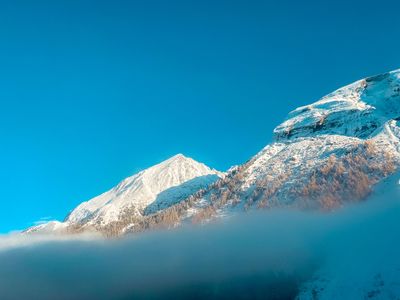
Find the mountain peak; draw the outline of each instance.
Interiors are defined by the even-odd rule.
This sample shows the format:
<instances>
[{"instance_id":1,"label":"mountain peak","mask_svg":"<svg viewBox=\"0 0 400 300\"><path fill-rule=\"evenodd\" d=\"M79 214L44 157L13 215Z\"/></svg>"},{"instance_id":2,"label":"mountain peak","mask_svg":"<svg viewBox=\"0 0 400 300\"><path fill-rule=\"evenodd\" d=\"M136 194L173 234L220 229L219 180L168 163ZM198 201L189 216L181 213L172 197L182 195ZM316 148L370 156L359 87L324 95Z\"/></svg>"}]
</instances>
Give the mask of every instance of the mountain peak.
<instances>
[{"instance_id":1,"label":"mountain peak","mask_svg":"<svg viewBox=\"0 0 400 300\"><path fill-rule=\"evenodd\" d=\"M170 158L171 159L182 159L189 158L187 157L181 153L179 153L175 155Z\"/></svg>"},{"instance_id":2,"label":"mountain peak","mask_svg":"<svg viewBox=\"0 0 400 300\"><path fill-rule=\"evenodd\" d=\"M172 176L175 177L185 177L198 174L196 175L200 176L205 175L211 173L217 173L219 171L213 170L204 164L197 161L189 157L187 157L182 154L176 154L168 159L157 164L141 172L145 176L155 176L155 175L163 177L158 180L163 180ZM133 178L137 175L133 175L133 176L126 179L127 180Z\"/></svg>"},{"instance_id":3,"label":"mountain peak","mask_svg":"<svg viewBox=\"0 0 400 300\"><path fill-rule=\"evenodd\" d=\"M322 98L316 102L306 106L300 107L291 112L287 120L275 128L274 132L276 141L294 140L298 137L308 137L326 134L332 134L365 139L370 137L380 132L387 122L394 119L399 119L400 115L400 70L394 70L394 71L373 76L360 80L339 89Z\"/></svg>"},{"instance_id":4,"label":"mountain peak","mask_svg":"<svg viewBox=\"0 0 400 300\"><path fill-rule=\"evenodd\" d=\"M166 207L174 204L200 189L201 189L218 179L221 173L212 169L205 165L181 154L178 154L164 161L123 180L116 186L107 192L79 205L67 218L67 222L74 224L86 224L94 226L102 226L118 220L122 214L129 212L133 216L143 214L146 208L154 202ZM168 193L168 198L165 197L165 192L173 188L174 193ZM183 189L177 188L184 185Z\"/></svg>"},{"instance_id":5,"label":"mountain peak","mask_svg":"<svg viewBox=\"0 0 400 300\"><path fill-rule=\"evenodd\" d=\"M160 163L161 164L165 163L178 162L187 161L196 162L195 160L180 153L177 154Z\"/></svg>"}]
</instances>

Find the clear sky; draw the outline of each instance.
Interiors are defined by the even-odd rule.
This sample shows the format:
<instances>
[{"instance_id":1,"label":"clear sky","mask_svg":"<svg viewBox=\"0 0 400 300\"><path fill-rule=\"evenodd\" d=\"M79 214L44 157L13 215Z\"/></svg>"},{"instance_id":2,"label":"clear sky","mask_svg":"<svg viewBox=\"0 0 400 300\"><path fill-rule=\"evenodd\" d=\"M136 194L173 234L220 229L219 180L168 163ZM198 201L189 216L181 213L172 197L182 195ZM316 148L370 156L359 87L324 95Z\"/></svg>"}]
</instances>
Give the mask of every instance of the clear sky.
<instances>
[{"instance_id":1,"label":"clear sky","mask_svg":"<svg viewBox=\"0 0 400 300\"><path fill-rule=\"evenodd\" d=\"M231 1L203 0L199 1L153 0L140 1L102 0L38 0L34 1L0 0L0 189L0 232L23 228L42 218L62 219L76 205L110 188L129 175L180 152L220 170L245 161L271 141L273 128L282 121L290 110L313 101L336 88L369 75L400 68L400 34L398 1Z\"/></svg>"}]
</instances>

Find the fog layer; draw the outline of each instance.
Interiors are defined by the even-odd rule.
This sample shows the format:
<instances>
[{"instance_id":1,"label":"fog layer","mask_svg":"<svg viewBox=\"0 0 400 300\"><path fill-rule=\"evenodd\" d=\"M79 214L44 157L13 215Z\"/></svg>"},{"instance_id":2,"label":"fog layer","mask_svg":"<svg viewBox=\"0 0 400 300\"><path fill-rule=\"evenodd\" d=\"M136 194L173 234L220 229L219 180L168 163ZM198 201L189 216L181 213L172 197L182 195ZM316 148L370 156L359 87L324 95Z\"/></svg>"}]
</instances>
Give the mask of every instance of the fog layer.
<instances>
[{"instance_id":1,"label":"fog layer","mask_svg":"<svg viewBox=\"0 0 400 300\"><path fill-rule=\"evenodd\" d=\"M349 208L331 214L282 211L248 214L238 217L233 217L223 222L201 227L194 227L163 232L155 232L113 240L104 240L94 236L71 237L7 236L0 238L0 299L178 299L227 298L291 299L299 295L305 299L317 294L321 298L340 298L340 294L365 295L372 292L380 295L397 294L395 279L399 274L400 266L398 262L400 227L398 220L400 213L400 204L391 199L376 199L369 203ZM383 282L384 288L373 286Z\"/></svg>"}]
</instances>

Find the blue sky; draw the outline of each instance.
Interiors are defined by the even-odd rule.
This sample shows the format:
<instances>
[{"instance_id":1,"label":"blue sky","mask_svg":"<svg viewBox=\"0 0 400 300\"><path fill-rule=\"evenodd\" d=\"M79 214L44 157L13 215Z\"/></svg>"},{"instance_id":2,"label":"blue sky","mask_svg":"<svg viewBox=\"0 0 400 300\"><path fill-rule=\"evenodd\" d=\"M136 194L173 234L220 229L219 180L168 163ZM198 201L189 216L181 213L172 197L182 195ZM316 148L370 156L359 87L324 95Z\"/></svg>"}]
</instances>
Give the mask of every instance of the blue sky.
<instances>
[{"instance_id":1,"label":"blue sky","mask_svg":"<svg viewBox=\"0 0 400 300\"><path fill-rule=\"evenodd\" d=\"M272 129L283 120L290 110L313 101L336 88L366 76L399 68L400 27L398 21L399 4L394 1L338 1L327 3L320 1L247 1L156 1L105 1L95 0L21 1L0 1L0 164L0 204L0 233L23 228L42 218L50 217L61 219L78 204L110 188L123 178L178 153L183 153L220 170L245 161L272 140Z\"/></svg>"}]
</instances>

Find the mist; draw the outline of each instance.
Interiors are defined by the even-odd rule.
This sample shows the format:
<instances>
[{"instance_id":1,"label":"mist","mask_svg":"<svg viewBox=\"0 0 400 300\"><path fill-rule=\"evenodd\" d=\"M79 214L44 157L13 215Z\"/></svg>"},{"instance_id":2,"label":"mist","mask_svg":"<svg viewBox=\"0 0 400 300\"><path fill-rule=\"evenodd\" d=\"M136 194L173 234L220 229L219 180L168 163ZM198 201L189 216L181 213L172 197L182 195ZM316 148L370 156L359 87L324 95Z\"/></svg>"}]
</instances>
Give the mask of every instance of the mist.
<instances>
[{"instance_id":1,"label":"mist","mask_svg":"<svg viewBox=\"0 0 400 300\"><path fill-rule=\"evenodd\" d=\"M400 204L392 199L375 199L367 203L360 204L332 213L299 212L283 210L245 214L204 226L189 227L168 231L153 232L111 240L106 240L94 235L61 237L8 235L0 238L0 299L218 299L292 299L296 298L309 299L316 296L320 299L338 299L350 294L352 299L371 295L379 297L399 296L400 260L396 257L400 250L400 226L398 221L400 214Z\"/></svg>"}]
</instances>

